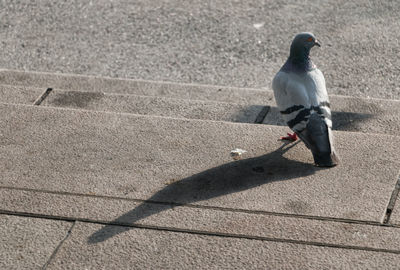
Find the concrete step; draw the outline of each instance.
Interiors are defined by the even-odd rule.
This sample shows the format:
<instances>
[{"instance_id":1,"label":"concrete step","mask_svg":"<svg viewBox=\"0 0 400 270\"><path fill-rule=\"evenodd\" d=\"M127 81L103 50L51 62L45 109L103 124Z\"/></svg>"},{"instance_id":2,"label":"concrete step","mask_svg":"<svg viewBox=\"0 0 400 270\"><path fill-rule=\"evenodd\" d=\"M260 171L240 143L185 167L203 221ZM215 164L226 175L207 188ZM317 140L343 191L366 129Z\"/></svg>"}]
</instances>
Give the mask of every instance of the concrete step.
<instances>
[{"instance_id":1,"label":"concrete step","mask_svg":"<svg viewBox=\"0 0 400 270\"><path fill-rule=\"evenodd\" d=\"M50 97L56 95L47 105L121 112L128 112L190 118L250 122L254 120L257 111L259 117L263 116L265 106L270 106L263 122L267 124L285 126L275 105L272 92L267 90L247 89L201 85L183 84L97 77L73 75L27 72L4 70L0 72L0 84L30 86L34 86L44 89L50 87L54 89ZM397 135L400 131L400 101L394 100L370 99L331 95L334 129L338 130ZM155 104L161 108L146 107L146 99L137 95L159 97L154 99L148 98L147 102ZM160 100L161 97L175 98L180 100ZM216 101L224 102L226 103L216 106ZM66 92L61 90L78 91L78 92ZM180 101L182 99L188 99L192 101ZM61 97L65 97L65 101L61 101ZM211 105L208 101L212 101Z\"/></svg>"},{"instance_id":2,"label":"concrete step","mask_svg":"<svg viewBox=\"0 0 400 270\"><path fill-rule=\"evenodd\" d=\"M34 104L34 103L37 99L39 97L44 93L44 89L40 88L36 88L28 86L16 86L4 85L0 85L0 102L6 103L19 104Z\"/></svg>"},{"instance_id":3,"label":"concrete step","mask_svg":"<svg viewBox=\"0 0 400 270\"><path fill-rule=\"evenodd\" d=\"M0 172L0 216L27 216L16 221L36 219L57 221L58 235L64 235L68 222L74 221L75 225L48 262L48 269L58 269L64 264L78 269L93 266L125 268L132 265L152 266L149 268L179 268L181 261L195 262L202 267L215 265L212 261L239 268L247 261L252 260L253 265L270 265L278 267L284 262L291 267L330 268L362 260L359 268L383 266L389 269L397 269L400 251L398 247L399 226L398 219L387 219L387 210L396 186L400 163L399 142L395 136L335 131L335 137L342 164L329 170L313 167L311 153L300 143L286 145L276 139L288 129L284 127L203 120L183 119L26 105L4 104L0 106ZM229 153L235 147L249 151L238 161L233 161ZM4 242L18 242L12 234L7 233ZM1 254L6 247L0 246ZM236 258L226 262L225 258Z\"/></svg>"},{"instance_id":4,"label":"concrete step","mask_svg":"<svg viewBox=\"0 0 400 270\"><path fill-rule=\"evenodd\" d=\"M398 244L400 240L400 228L392 226L382 226L378 223L339 219L319 218L310 216L290 215L261 211L250 211L237 208L208 207L203 205L179 204L148 202L141 200L91 194L64 193L25 189L3 188L0 192L3 209L3 213L29 213L33 216L67 220L126 226L130 228L115 229L114 233L107 232L107 237L103 235L101 241L98 238L111 227L106 227L87 238L92 244L104 241L134 227L155 228L162 228L174 231L182 231L223 236L229 235L233 237L264 240L279 239L290 241L300 244L317 244L340 247L345 246L360 249L383 250L394 253L400 253L400 248Z\"/></svg>"},{"instance_id":5,"label":"concrete step","mask_svg":"<svg viewBox=\"0 0 400 270\"><path fill-rule=\"evenodd\" d=\"M129 269L133 267L139 269L322 269L348 269L350 264L352 269L397 269L400 262L400 255L364 250L358 250L302 245L284 242L268 241L240 238L224 237L160 230L154 230L139 228L133 228L116 237L111 241L106 241L96 245L88 243L87 239L92 234L102 229L102 225L96 224L77 222L69 238L65 242L49 265L49 269L62 269L67 265L72 269L84 269L89 266L95 269ZM125 229L118 226L110 226L105 233L109 233L118 230Z\"/></svg>"},{"instance_id":6,"label":"concrete step","mask_svg":"<svg viewBox=\"0 0 400 270\"><path fill-rule=\"evenodd\" d=\"M191 204L303 215L382 222L385 216L388 203L397 181L400 156L398 149L400 142L392 136L356 133L336 132L337 149L342 159L342 165L328 170L313 167L311 153L300 143L284 146L276 139L285 132L286 128L274 126L177 119L158 117L57 109L43 107L2 104L0 110L2 116L0 126L2 131L0 141L3 149L0 156L1 186L83 194L92 193L97 195ZM233 162L229 152L235 148L241 148L248 151L244 160Z\"/></svg>"},{"instance_id":7,"label":"concrete step","mask_svg":"<svg viewBox=\"0 0 400 270\"><path fill-rule=\"evenodd\" d=\"M90 92L96 92L156 96L162 96L183 99L204 100L219 101L231 103L242 104L269 105L273 103L273 94L269 91L218 86L189 84L162 82L147 81L143 80L122 79L103 77L89 76L66 74L45 73L8 70L0 70L0 84L29 86L41 88L49 88L65 90L70 90Z\"/></svg>"},{"instance_id":8,"label":"concrete step","mask_svg":"<svg viewBox=\"0 0 400 270\"><path fill-rule=\"evenodd\" d=\"M237 104L221 102L186 99L181 99L165 97L145 96L96 92L69 91L53 90L41 105L47 106L69 108L90 110L116 112L146 115L153 115L180 118L198 119L250 123L261 123L269 109L269 106Z\"/></svg>"}]
</instances>

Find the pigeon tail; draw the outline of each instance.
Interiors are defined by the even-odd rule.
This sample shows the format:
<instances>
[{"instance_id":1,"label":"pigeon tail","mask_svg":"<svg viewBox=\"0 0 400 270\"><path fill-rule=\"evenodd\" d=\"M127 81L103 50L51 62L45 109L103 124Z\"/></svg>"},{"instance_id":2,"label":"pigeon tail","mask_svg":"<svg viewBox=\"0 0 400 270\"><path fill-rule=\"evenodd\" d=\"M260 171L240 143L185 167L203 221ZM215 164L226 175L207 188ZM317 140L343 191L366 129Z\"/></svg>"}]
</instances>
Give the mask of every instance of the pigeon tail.
<instances>
[{"instance_id":1,"label":"pigeon tail","mask_svg":"<svg viewBox=\"0 0 400 270\"><path fill-rule=\"evenodd\" d=\"M321 116L314 112L309 118L306 128L302 131L298 133L299 136L310 150L312 152L315 164L320 167L332 167L337 165L339 161L333 146L333 137L330 130Z\"/></svg>"}]
</instances>

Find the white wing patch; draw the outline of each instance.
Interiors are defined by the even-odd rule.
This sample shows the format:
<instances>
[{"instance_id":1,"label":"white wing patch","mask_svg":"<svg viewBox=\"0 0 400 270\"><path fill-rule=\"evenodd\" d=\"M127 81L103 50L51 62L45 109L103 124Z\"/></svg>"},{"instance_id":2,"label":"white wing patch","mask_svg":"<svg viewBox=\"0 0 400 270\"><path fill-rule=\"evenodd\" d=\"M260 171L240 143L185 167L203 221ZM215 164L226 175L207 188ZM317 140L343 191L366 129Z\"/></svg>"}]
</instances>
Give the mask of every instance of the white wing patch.
<instances>
[{"instance_id":1,"label":"white wing patch","mask_svg":"<svg viewBox=\"0 0 400 270\"><path fill-rule=\"evenodd\" d=\"M306 127L310 115L316 113L322 117L329 128L333 127L332 126L330 105L325 85L325 80L321 71L317 69L314 69L303 74L281 72L280 70L273 79L272 86L277 104L283 118L291 129L297 132L301 132Z\"/></svg>"}]
</instances>

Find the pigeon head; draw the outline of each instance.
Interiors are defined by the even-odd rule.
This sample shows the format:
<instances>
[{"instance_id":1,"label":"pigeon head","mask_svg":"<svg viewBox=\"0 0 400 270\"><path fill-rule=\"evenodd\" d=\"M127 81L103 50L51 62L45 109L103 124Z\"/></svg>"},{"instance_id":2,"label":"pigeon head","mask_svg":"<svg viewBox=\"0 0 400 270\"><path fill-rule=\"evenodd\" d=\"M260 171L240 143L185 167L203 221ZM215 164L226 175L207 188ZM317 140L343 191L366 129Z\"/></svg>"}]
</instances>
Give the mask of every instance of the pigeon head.
<instances>
[{"instance_id":1,"label":"pigeon head","mask_svg":"<svg viewBox=\"0 0 400 270\"><path fill-rule=\"evenodd\" d=\"M320 47L321 46L313 34L308 32L303 32L305 33L301 33L297 34L292 42L290 49L290 57L295 58L308 58L309 54L310 51L312 47L316 46Z\"/></svg>"},{"instance_id":2,"label":"pigeon head","mask_svg":"<svg viewBox=\"0 0 400 270\"><path fill-rule=\"evenodd\" d=\"M321 46L312 33L305 32L299 34L295 36L294 40L292 42L290 49L290 54L288 59L282 68L283 71L300 73L307 72L315 68L315 66L312 62L309 56L310 51L312 47L317 46Z\"/></svg>"}]
</instances>

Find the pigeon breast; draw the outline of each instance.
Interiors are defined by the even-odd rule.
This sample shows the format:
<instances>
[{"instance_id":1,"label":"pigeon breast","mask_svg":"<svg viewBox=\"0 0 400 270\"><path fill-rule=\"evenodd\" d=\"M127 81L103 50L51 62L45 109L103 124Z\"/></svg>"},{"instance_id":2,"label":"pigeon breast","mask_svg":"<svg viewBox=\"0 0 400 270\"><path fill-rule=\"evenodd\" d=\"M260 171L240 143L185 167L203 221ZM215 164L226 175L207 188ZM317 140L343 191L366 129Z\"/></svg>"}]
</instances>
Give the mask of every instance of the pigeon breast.
<instances>
[{"instance_id":1,"label":"pigeon breast","mask_svg":"<svg viewBox=\"0 0 400 270\"><path fill-rule=\"evenodd\" d=\"M301 132L306 126L310 117L310 115L315 113L321 116L329 128L332 128L331 114L329 100L325 85L325 80L321 71L314 67L311 71L303 72L299 73L295 72L288 72L280 70L274 78L272 84L276 101L277 104L283 118L290 128L296 132Z\"/></svg>"}]
</instances>

